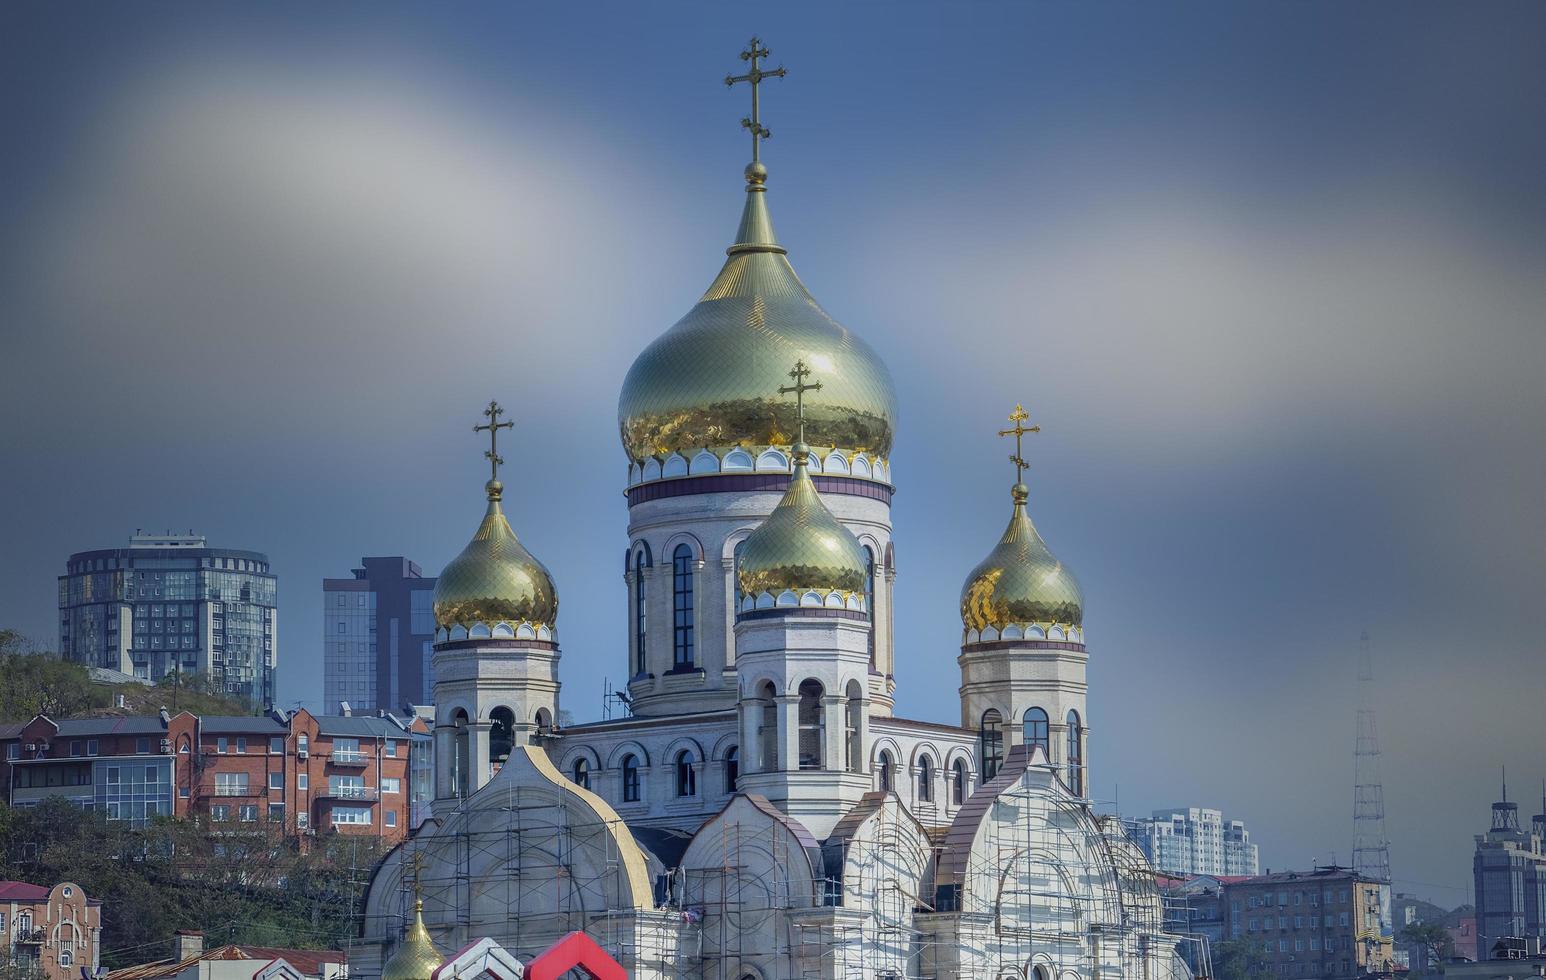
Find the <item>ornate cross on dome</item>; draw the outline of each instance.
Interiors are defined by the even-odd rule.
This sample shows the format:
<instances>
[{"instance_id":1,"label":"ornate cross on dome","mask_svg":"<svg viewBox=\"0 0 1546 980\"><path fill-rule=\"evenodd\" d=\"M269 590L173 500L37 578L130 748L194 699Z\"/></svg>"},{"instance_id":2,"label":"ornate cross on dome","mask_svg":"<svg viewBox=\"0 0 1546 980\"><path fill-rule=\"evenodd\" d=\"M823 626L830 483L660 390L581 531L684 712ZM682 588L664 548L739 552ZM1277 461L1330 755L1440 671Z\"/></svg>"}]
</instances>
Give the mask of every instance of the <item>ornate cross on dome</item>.
<instances>
[{"instance_id":1,"label":"ornate cross on dome","mask_svg":"<svg viewBox=\"0 0 1546 980\"><path fill-rule=\"evenodd\" d=\"M512 429L514 425L513 421L500 423L498 417L504 414L504 410L497 402L491 400L488 407L481 413L489 419L489 423L474 425L473 432L489 431L490 435L490 449L485 452L485 458L491 462L491 481L498 481L498 468L505 461L497 454L497 432L501 429Z\"/></svg>"},{"instance_id":2,"label":"ornate cross on dome","mask_svg":"<svg viewBox=\"0 0 1546 980\"><path fill-rule=\"evenodd\" d=\"M803 379L811 374L810 368L801 360L797 360L795 367L789 372L789 376L796 382L792 386L780 386L779 393L783 395L794 393L797 399L798 440L802 445L805 441L805 418L803 406L803 394L807 391L821 390L822 386L820 382L806 384Z\"/></svg>"},{"instance_id":3,"label":"ornate cross on dome","mask_svg":"<svg viewBox=\"0 0 1546 980\"><path fill-rule=\"evenodd\" d=\"M760 70L759 60L768 56L770 52L762 46L759 38L753 37L750 41L748 49L739 54L741 59L750 63L750 70L744 75L726 75L725 84L730 87L739 82L748 82L751 88L752 98L751 116L742 119L742 128L750 131L753 139L753 163L760 162L760 140L771 137L771 132L760 123L759 85L764 78L785 77L786 69L782 66L770 71Z\"/></svg>"},{"instance_id":4,"label":"ornate cross on dome","mask_svg":"<svg viewBox=\"0 0 1546 980\"><path fill-rule=\"evenodd\" d=\"M406 863L411 874L411 885L416 901L422 904L422 885L421 878L426 861L422 851L416 849Z\"/></svg>"},{"instance_id":5,"label":"ornate cross on dome","mask_svg":"<svg viewBox=\"0 0 1546 980\"><path fill-rule=\"evenodd\" d=\"M998 435L1002 437L1013 435L1016 439L1016 451L1008 458L1017 467L1017 485L1023 483L1023 471L1029 467L1022 454L1022 440L1024 434L1037 433L1041 432L1039 424L1027 427L1022 424L1031 417L1018 402L1014 410L1007 419L1015 424L1012 428L998 431Z\"/></svg>"}]
</instances>

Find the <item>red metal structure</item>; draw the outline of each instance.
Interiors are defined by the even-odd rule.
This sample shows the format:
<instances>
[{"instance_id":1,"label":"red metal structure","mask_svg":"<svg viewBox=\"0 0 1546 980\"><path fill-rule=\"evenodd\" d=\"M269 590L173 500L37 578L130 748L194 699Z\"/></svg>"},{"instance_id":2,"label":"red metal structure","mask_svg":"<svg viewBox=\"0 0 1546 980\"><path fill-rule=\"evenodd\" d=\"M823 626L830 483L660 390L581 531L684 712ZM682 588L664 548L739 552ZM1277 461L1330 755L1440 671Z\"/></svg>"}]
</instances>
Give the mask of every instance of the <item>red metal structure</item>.
<instances>
[{"instance_id":1,"label":"red metal structure","mask_svg":"<svg viewBox=\"0 0 1546 980\"><path fill-rule=\"evenodd\" d=\"M545 952L533 959L526 967L526 980L558 980L567 971L577 968L595 980L628 980L624 968L583 932L571 932Z\"/></svg>"}]
</instances>

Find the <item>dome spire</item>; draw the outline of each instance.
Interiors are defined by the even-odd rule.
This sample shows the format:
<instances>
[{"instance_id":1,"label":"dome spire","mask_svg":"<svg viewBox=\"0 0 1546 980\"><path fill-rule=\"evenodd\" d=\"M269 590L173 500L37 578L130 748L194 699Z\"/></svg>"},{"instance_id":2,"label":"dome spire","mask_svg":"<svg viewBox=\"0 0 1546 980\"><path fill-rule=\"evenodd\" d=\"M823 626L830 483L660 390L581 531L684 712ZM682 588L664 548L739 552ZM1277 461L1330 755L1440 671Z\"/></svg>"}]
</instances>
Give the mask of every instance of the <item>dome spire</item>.
<instances>
[{"instance_id":1,"label":"dome spire","mask_svg":"<svg viewBox=\"0 0 1546 980\"><path fill-rule=\"evenodd\" d=\"M558 600L550 573L519 541L501 507L503 486L497 476L504 461L497 451L498 430L513 428L514 422L499 422L504 409L492 400L482 413L489 422L473 426L474 433L489 432L490 448L483 453L491 466L491 478L485 486L488 503L485 515L471 542L440 572L433 595L433 610L438 628L449 631L456 626L469 631L479 623L492 629L501 624L551 631L556 622Z\"/></svg>"},{"instance_id":2,"label":"dome spire","mask_svg":"<svg viewBox=\"0 0 1546 980\"><path fill-rule=\"evenodd\" d=\"M1012 488L1013 509L1008 526L996 547L969 575L961 594L961 614L966 631L977 632L990 628L1000 633L1012 626L1025 630L1033 626L1045 631L1050 628L1082 628L1082 592L1072 572L1054 556L1037 531L1027 512L1028 489L1022 480L1027 464L1023 457L1023 435L1040 432L1040 425L1024 426L1030 417L1019 403L1009 417L1014 427L998 431L999 437L1015 436L1016 452L1008 458L1016 467L1017 481Z\"/></svg>"},{"instance_id":3,"label":"dome spire","mask_svg":"<svg viewBox=\"0 0 1546 980\"><path fill-rule=\"evenodd\" d=\"M768 56L769 50L761 46L760 38L752 37L748 47L740 56L742 60L750 62L750 69L745 75L726 75L725 82L727 88L743 81L749 84L752 96L751 115L742 119L741 126L752 135L753 159L744 170L748 196L734 244L726 251L730 256L744 252L765 251L785 253L774 233L764 196L768 168L760 161L760 141L771 137L771 132L762 123L760 117L760 84L764 78L783 77L788 73L783 66L766 72L759 67L760 59Z\"/></svg>"},{"instance_id":4,"label":"dome spire","mask_svg":"<svg viewBox=\"0 0 1546 980\"><path fill-rule=\"evenodd\" d=\"M820 389L821 383L805 383L812 370L799 360L789 374L796 384L779 387L780 395L795 394L799 434L792 448L793 471L787 491L768 518L743 542L737 576L743 593L754 602L761 592L776 597L787 591L799 596L812 590L824 598L835 592L843 602L864 593L868 564L857 538L827 510L808 472L810 449L804 440L804 392Z\"/></svg>"}]
</instances>

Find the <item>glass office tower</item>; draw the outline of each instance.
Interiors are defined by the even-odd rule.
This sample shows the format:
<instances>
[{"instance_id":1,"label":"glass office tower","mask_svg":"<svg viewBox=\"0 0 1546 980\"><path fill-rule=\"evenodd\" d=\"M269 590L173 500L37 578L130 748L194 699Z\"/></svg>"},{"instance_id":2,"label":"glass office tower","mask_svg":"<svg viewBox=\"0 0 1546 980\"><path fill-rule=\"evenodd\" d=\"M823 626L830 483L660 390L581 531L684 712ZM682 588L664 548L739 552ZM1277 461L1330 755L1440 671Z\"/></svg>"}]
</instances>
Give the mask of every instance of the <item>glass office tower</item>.
<instances>
[{"instance_id":1,"label":"glass office tower","mask_svg":"<svg viewBox=\"0 0 1546 980\"><path fill-rule=\"evenodd\" d=\"M268 708L274 704L277 655L277 580L264 553L210 548L203 536L134 534L128 548L82 552L69 556L66 574L58 578L59 642L61 656L85 665L110 669L155 682L173 671L206 675L225 693Z\"/></svg>"}]
</instances>

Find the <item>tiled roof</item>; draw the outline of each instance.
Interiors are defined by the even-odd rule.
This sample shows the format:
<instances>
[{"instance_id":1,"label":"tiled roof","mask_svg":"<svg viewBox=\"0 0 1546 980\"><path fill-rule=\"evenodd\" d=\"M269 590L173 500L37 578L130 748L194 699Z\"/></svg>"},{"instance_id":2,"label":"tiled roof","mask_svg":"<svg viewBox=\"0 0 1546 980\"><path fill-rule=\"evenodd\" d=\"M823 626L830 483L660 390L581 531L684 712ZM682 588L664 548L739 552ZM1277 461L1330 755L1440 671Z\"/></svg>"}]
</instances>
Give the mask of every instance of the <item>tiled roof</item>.
<instances>
[{"instance_id":1,"label":"tiled roof","mask_svg":"<svg viewBox=\"0 0 1546 980\"><path fill-rule=\"evenodd\" d=\"M330 736L360 737L405 739L409 736L402 726L389 719L372 716L319 715L315 717L320 734Z\"/></svg>"},{"instance_id":2,"label":"tiled roof","mask_svg":"<svg viewBox=\"0 0 1546 980\"><path fill-rule=\"evenodd\" d=\"M57 737L61 738L115 734L147 735L164 733L166 729L157 715L132 716L68 719L59 722Z\"/></svg>"},{"instance_id":3,"label":"tiled roof","mask_svg":"<svg viewBox=\"0 0 1546 980\"><path fill-rule=\"evenodd\" d=\"M222 961L243 960L265 963L282 958L306 976L320 976L324 964L343 964L347 961L344 953L332 950L306 950L251 946L233 944L215 948L199 956L180 961L167 959L113 971L107 975L110 980L155 980L177 974L198 962L216 960Z\"/></svg>"},{"instance_id":4,"label":"tiled roof","mask_svg":"<svg viewBox=\"0 0 1546 980\"><path fill-rule=\"evenodd\" d=\"M21 722L19 723L10 723L0 724L0 739L6 739L18 737L28 722Z\"/></svg>"},{"instance_id":5,"label":"tiled roof","mask_svg":"<svg viewBox=\"0 0 1546 980\"><path fill-rule=\"evenodd\" d=\"M39 901L46 900L51 889L47 887L19 881L0 881L0 901Z\"/></svg>"},{"instance_id":6,"label":"tiled roof","mask_svg":"<svg viewBox=\"0 0 1546 980\"><path fill-rule=\"evenodd\" d=\"M268 716L216 716L206 715L200 717L200 726L203 733L212 734L248 734L283 735L288 733L289 727Z\"/></svg>"}]
</instances>

